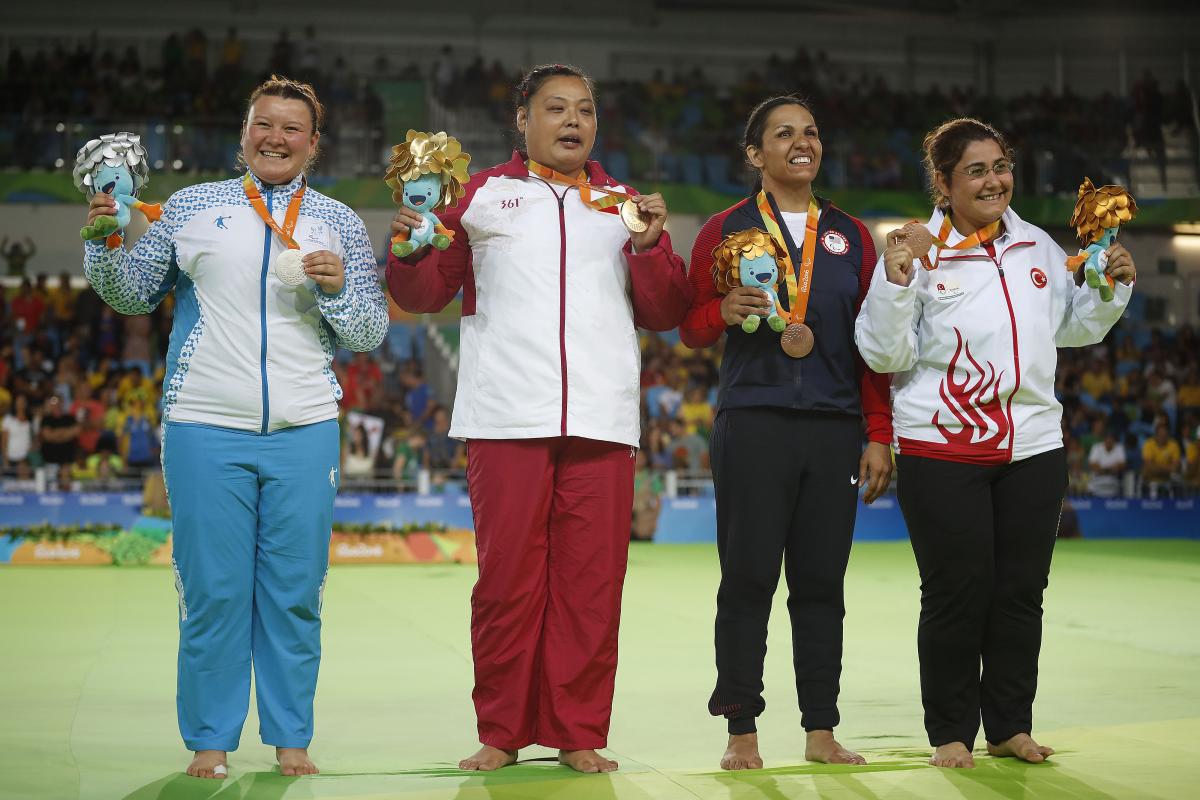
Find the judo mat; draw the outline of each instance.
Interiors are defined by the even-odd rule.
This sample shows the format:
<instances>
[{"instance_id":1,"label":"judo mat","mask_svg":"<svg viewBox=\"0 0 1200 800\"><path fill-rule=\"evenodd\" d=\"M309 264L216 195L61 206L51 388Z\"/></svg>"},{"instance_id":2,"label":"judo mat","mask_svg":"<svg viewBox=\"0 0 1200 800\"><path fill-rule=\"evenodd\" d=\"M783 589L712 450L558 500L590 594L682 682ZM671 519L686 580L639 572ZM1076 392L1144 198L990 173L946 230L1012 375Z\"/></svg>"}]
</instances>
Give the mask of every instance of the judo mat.
<instances>
[{"instance_id":1,"label":"judo mat","mask_svg":"<svg viewBox=\"0 0 1200 800\"><path fill-rule=\"evenodd\" d=\"M0 798L83 798L267 800L326 798L637 800L781 798L1195 798L1200 790L1200 541L1059 541L1047 596L1035 737L1058 753L1041 766L989 757L977 748L974 771L931 768L921 722L915 637L919 603L917 571L907 542L863 543L854 547L846 583L847 609L839 739L869 759L866 767L828 766L804 762L783 584L775 597L766 667L767 709L759 724L764 770L729 773L717 766L726 740L724 720L708 716L706 705L714 679L712 632L718 569L713 545L633 545L626 587L610 755L621 769L609 775L577 775L553 763L554 751L534 747L521 752L521 764L488 774L461 772L456 762L477 748L470 694L469 595L476 568L461 565L341 566L331 569L324 604L324 648L311 753L322 775L285 779L274 768L274 753L259 741L253 699L239 750L230 754L230 776L225 782L190 778L180 772L189 759L175 726L176 597L169 568L0 567Z\"/></svg>"}]
</instances>

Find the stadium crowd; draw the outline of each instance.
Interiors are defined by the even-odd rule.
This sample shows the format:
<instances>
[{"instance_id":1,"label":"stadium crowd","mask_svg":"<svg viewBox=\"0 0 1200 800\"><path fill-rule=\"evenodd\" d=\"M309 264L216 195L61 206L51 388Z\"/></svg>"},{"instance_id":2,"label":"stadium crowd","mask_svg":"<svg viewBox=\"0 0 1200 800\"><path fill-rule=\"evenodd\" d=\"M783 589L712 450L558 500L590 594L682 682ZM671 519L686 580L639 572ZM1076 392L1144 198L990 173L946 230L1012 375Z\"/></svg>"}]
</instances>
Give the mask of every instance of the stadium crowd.
<instances>
[{"instance_id":1,"label":"stadium crowd","mask_svg":"<svg viewBox=\"0 0 1200 800\"><path fill-rule=\"evenodd\" d=\"M1082 173L1106 183L1129 175L1129 138L1160 164L1165 188L1164 129L1185 132L1196 154L1191 94L1182 80L1164 90L1149 71L1135 79L1126 98L1107 92L1086 96L1074 88L989 96L953 84L906 92L890 87L883 76L841 63L824 52L799 48L787 58L774 53L758 65L751 62L732 83L716 82L699 66L669 75L659 68L648 81L606 80L599 87L601 121L597 151L616 179L674 181L741 193L741 161L735 157L741 121L760 98L803 87L814 106L826 144L821 180L827 188L896 189L922 185L919 138L937 122L957 115L991 120L1007 133L1019 156L1017 187L1039 195L1074 190ZM326 155L325 171L379 174L388 146L382 139L384 104L376 90L377 82L424 81L438 101L455 109L479 109L499 132L510 129L511 91L520 76L497 62L444 46L400 60L381 51L359 72L309 25L295 37L284 28L268 49L266 61L248 58L249 47L235 27L212 40L199 28L166 36L151 64L146 47L118 46L101 39L28 52L15 41L0 74L0 107L12 123L0 137L0 163L50 170L88 136L117 121L149 120L148 149L190 171L221 171L231 167L238 142L227 133L242 115L241 99L264 75L275 72L312 82L329 107L330 141L352 128L364 131L374 158L339 164L335 148Z\"/></svg>"},{"instance_id":2,"label":"stadium crowd","mask_svg":"<svg viewBox=\"0 0 1200 800\"><path fill-rule=\"evenodd\" d=\"M1021 158L1018 185L1040 192L1072 191L1081 173L1100 180L1128 174L1127 136L1153 155L1170 127L1189 131L1190 94L1182 83L1164 94L1150 73L1139 77L1128 98L1042 91L1002 99L950 85L912 94L804 48L750 67L733 84L715 85L700 67L669 77L661 69L648 81L611 81L600 85L600 155L615 178L691 183L740 194L745 190L736 144L740 122L761 97L803 86L813 101L826 143L821 182L829 188L912 188L921 185L918 136L935 121L961 114L991 119L1010 134ZM36 242L8 236L0 246L8 274L21 281L0 303L0 402L4 489L116 486L157 464L159 415L172 297L151 315L122 317L63 275L52 281L38 271ZM187 152L187 169L227 170L237 143L228 137L229 121L241 118L241 99L265 70L247 58L247 45L233 27L217 42L198 29L165 37L154 63L145 63L138 47L112 47L102 39L30 52L12 44L0 76L0 107L13 121L0 136L0 166L54 169L63 152L113 120L141 119L180 123L172 153ZM1200 491L1200 354L1191 327L1169 332L1121 324L1100 347L1060 353L1058 383L1074 492L1106 497ZM433 489L459 490L465 466L464 447L448 437L449 415L421 373L425 331L395 308L387 346L371 354L339 354L335 367L343 388L344 478L363 488L413 487L431 475ZM364 75L327 50L310 26L294 40L285 29L271 47L265 69L314 82L338 124L382 128L383 106L371 87L375 80L425 80L435 96L454 108L483 110L498 130L508 129L513 72L473 55L432 47L430 58L401 64L379 54ZM650 506L670 473L672 491L705 491L720 350L690 351L673 334L643 336L643 441L637 492ZM57 119L73 119L84 129L55 130Z\"/></svg>"},{"instance_id":3,"label":"stadium crowd","mask_svg":"<svg viewBox=\"0 0 1200 800\"><path fill-rule=\"evenodd\" d=\"M0 307L0 403L4 485L5 490L117 486L158 465L158 427L171 307L171 296L151 315L121 316L106 307L90 289L74 289L65 273L52 281L42 273L7 293ZM1105 497L1200 493L1200 347L1190 325L1169 333L1159 329L1137 329L1122 322L1103 344L1087 350L1060 350L1057 384L1074 494ZM426 335L419 324L395 311L388 342L374 353L340 353L334 367L343 388L344 479L367 491L417 487L422 471L429 471L432 490L460 490L465 468L465 448L447 435L450 415L421 373ZM720 346L694 352L679 342L677 334L642 335L643 452L641 484L661 489L667 472L680 492L708 492L708 438L714 415Z\"/></svg>"}]
</instances>

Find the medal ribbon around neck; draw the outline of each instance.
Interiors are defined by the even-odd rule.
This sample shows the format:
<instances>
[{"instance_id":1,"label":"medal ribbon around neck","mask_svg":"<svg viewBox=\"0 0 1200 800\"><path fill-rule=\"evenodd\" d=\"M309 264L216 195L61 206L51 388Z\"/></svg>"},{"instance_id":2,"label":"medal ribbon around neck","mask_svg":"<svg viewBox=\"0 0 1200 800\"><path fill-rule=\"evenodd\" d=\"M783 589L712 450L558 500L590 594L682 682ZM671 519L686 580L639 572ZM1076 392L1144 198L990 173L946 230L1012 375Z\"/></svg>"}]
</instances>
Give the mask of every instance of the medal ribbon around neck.
<instances>
[{"instance_id":1,"label":"medal ribbon around neck","mask_svg":"<svg viewBox=\"0 0 1200 800\"><path fill-rule=\"evenodd\" d=\"M300 251L300 245L291 237L296 226L302 200L306 190L306 181L302 178L301 186L294 194L288 205L283 226L282 227L274 220L249 172L243 176L243 188L250 203L258 215L271 230L279 236L288 249Z\"/></svg>"},{"instance_id":2,"label":"medal ribbon around neck","mask_svg":"<svg viewBox=\"0 0 1200 800\"><path fill-rule=\"evenodd\" d=\"M629 194L591 184L583 177L572 177L540 164L530 158L526 164L530 171L548 181L577 187L580 193L580 197L584 204L596 210L614 214L619 213L615 210L609 211L613 207L630 198ZM606 195L602 197L593 197L593 192Z\"/></svg>"},{"instance_id":3,"label":"medal ribbon around neck","mask_svg":"<svg viewBox=\"0 0 1200 800\"><path fill-rule=\"evenodd\" d=\"M761 190L757 197L757 205L768 232L784 249L783 268L788 295L790 311L786 313L789 324L800 324L804 321L810 294L818 226L819 206L814 196L810 194L805 233L801 255L801 264L798 271L794 266L791 256L786 249L786 240L775 217L765 190ZM785 312L780 306L778 310L782 317Z\"/></svg>"},{"instance_id":4,"label":"medal ribbon around neck","mask_svg":"<svg viewBox=\"0 0 1200 800\"><path fill-rule=\"evenodd\" d=\"M942 223L939 234L934 240L937 251L932 269L936 269L942 250L960 251L971 249L989 241L995 237L1001 226L1002 220L998 219L971 234L958 243L952 246L947 243L947 238L952 228L952 222L950 216L946 214Z\"/></svg>"}]
</instances>

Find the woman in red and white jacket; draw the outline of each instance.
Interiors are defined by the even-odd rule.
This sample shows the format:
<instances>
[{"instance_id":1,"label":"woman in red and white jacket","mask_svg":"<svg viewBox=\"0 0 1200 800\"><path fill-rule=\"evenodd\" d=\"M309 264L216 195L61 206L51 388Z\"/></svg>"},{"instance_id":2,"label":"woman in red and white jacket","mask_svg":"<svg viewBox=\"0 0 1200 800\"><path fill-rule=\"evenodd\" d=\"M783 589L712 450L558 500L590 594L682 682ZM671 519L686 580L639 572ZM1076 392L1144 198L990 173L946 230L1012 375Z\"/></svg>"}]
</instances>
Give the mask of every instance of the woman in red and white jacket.
<instances>
[{"instance_id":1,"label":"woman in red and white jacket","mask_svg":"<svg viewBox=\"0 0 1200 800\"><path fill-rule=\"evenodd\" d=\"M692 294L682 259L671 250L664 199L615 184L589 156L598 130L592 81L574 66L548 65L532 69L517 87L516 126L527 147L507 162L472 176L463 199L440 218L456 235L447 251L419 250L403 260L389 256L387 282L396 303L409 312L436 312L463 291L458 383L450 435L468 441L468 481L477 539L480 577L472 593L472 642L480 751L459 763L463 769L491 770L516 762L518 750L534 743L560 750L559 761L581 772L608 772L618 765L594 752L607 744L615 675L620 604L631 527L635 449L639 443L640 363L637 329L670 330L682 321ZM628 231L616 206L605 205L615 192L632 198ZM392 226L397 234L422 221L402 208Z\"/></svg>"},{"instance_id":2,"label":"woman in red and white jacket","mask_svg":"<svg viewBox=\"0 0 1200 800\"><path fill-rule=\"evenodd\" d=\"M936 206L926 226L936 239L929 252L916 253L893 231L856 322L856 342L869 367L891 373L899 499L919 568L922 594L918 641L925 723L936 766L974 767L971 751L982 718L989 754L1040 762L1054 752L1030 737L1041 635L1042 600L1068 478L1061 433L1061 407L1054 395L1056 348L1099 343L1127 306L1136 269L1130 253L1118 243L1108 249L1108 272L1116 281L1114 300L1105 302L1064 268L1066 254L1044 231L1021 220L1011 208L1013 156L1003 136L991 126L965 117L944 123L924 139L925 164Z\"/></svg>"}]
</instances>

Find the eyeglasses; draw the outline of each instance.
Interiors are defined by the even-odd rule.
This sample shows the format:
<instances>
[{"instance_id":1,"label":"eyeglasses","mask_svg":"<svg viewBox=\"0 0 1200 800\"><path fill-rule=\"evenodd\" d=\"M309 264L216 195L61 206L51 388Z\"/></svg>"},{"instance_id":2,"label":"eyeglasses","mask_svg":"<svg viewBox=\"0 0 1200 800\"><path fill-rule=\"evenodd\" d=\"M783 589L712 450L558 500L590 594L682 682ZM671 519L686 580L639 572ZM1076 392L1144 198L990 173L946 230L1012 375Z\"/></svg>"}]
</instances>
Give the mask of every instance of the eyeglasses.
<instances>
[{"instance_id":1,"label":"eyeglasses","mask_svg":"<svg viewBox=\"0 0 1200 800\"><path fill-rule=\"evenodd\" d=\"M990 168L981 164L974 164L965 170L954 170L956 173L961 174L973 179L983 179L990 171L997 176L1011 173L1014 167L1014 163L1006 159L999 159Z\"/></svg>"}]
</instances>

